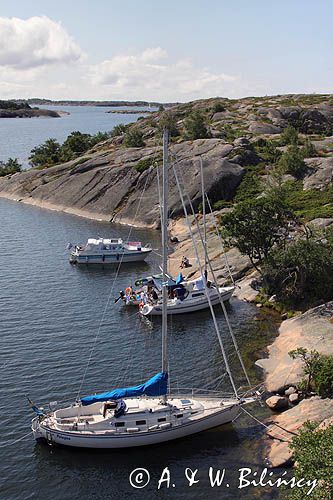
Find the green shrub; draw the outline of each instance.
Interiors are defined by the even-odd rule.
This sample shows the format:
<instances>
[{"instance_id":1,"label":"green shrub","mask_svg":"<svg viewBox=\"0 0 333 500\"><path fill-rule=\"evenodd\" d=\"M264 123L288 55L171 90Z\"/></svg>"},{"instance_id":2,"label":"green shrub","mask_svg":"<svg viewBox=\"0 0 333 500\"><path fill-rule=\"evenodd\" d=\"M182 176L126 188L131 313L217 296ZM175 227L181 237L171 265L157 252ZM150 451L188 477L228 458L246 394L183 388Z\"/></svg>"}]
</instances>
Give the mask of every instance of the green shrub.
<instances>
[{"instance_id":1,"label":"green shrub","mask_svg":"<svg viewBox=\"0 0 333 500\"><path fill-rule=\"evenodd\" d=\"M259 178L256 172L247 172L244 176L241 182L237 188L236 193L234 200L236 202L240 202L252 200L258 196L262 191L262 186Z\"/></svg>"},{"instance_id":2,"label":"green shrub","mask_svg":"<svg viewBox=\"0 0 333 500\"><path fill-rule=\"evenodd\" d=\"M288 125L282 132L280 136L280 144L283 145L297 145L299 141L298 134L298 133L294 126Z\"/></svg>"},{"instance_id":3,"label":"green shrub","mask_svg":"<svg viewBox=\"0 0 333 500\"><path fill-rule=\"evenodd\" d=\"M333 186L331 185L322 190L315 189L303 190L303 185L301 181L288 181L282 186L280 191L296 215L307 221L311 220L318 217L333 217Z\"/></svg>"},{"instance_id":4,"label":"green shrub","mask_svg":"<svg viewBox=\"0 0 333 500\"><path fill-rule=\"evenodd\" d=\"M19 163L17 158L13 159L14 158L10 158L6 161L8 162L2 163L0 161L0 177L5 175L17 173L22 171L22 165Z\"/></svg>"},{"instance_id":5,"label":"green shrub","mask_svg":"<svg viewBox=\"0 0 333 500\"><path fill-rule=\"evenodd\" d=\"M153 159L151 158L146 158L141 160L135 165L134 169L141 173L148 169L149 168L153 165Z\"/></svg>"},{"instance_id":6,"label":"green shrub","mask_svg":"<svg viewBox=\"0 0 333 500\"><path fill-rule=\"evenodd\" d=\"M193 140L198 139L205 138L209 137L209 133L206 124L205 118L203 114L199 111L193 111L184 121L185 131L185 135L186 139Z\"/></svg>"},{"instance_id":7,"label":"green shrub","mask_svg":"<svg viewBox=\"0 0 333 500\"><path fill-rule=\"evenodd\" d=\"M274 248L271 252L263 267L263 275L265 282L265 286L269 294L276 294L278 301L293 308L315 304L319 301L331 300L333 296L333 247L328 243L326 244L321 241L299 239L285 246Z\"/></svg>"},{"instance_id":8,"label":"green shrub","mask_svg":"<svg viewBox=\"0 0 333 500\"><path fill-rule=\"evenodd\" d=\"M76 158L89 149L91 144L91 138L90 134L85 134L78 131L73 131L66 139L60 149L60 157L61 161L66 162Z\"/></svg>"},{"instance_id":9,"label":"green shrub","mask_svg":"<svg viewBox=\"0 0 333 500\"><path fill-rule=\"evenodd\" d=\"M219 200L213 203L213 210L220 210L224 208L228 208L232 206L232 202L231 201L223 200ZM202 204L201 206L201 211L202 209Z\"/></svg>"},{"instance_id":10,"label":"green shrub","mask_svg":"<svg viewBox=\"0 0 333 500\"><path fill-rule=\"evenodd\" d=\"M315 372L313 381L315 390L321 397L328 398L333 398L333 356L321 356L320 362L318 367Z\"/></svg>"},{"instance_id":11,"label":"green shrub","mask_svg":"<svg viewBox=\"0 0 333 500\"><path fill-rule=\"evenodd\" d=\"M278 165L282 172L291 174L298 179L302 177L306 171L307 167L304 161L303 155L301 150L295 145L291 145L282 155L279 160Z\"/></svg>"},{"instance_id":12,"label":"green shrub","mask_svg":"<svg viewBox=\"0 0 333 500\"><path fill-rule=\"evenodd\" d=\"M310 138L306 138L305 143L301 151L303 158L311 158L319 156L317 151L315 147L311 141L308 139Z\"/></svg>"},{"instance_id":13,"label":"green shrub","mask_svg":"<svg viewBox=\"0 0 333 500\"><path fill-rule=\"evenodd\" d=\"M316 479L317 485L308 497L306 494L309 490L305 491L304 488L296 488L287 494L291 500L302 500L309 497L313 500L328 500L332 498L333 484L333 477L332 473L333 467L333 424L327 427L319 430L317 423L313 423L307 422L299 432L299 435L293 437L290 446L293 452L293 458L296 465L294 470L294 474L297 480L309 481L312 483Z\"/></svg>"},{"instance_id":14,"label":"green shrub","mask_svg":"<svg viewBox=\"0 0 333 500\"><path fill-rule=\"evenodd\" d=\"M48 167L60 163L61 159L61 147L58 141L54 137L46 140L43 144L32 149L29 159L30 164L35 167Z\"/></svg>"},{"instance_id":15,"label":"green shrub","mask_svg":"<svg viewBox=\"0 0 333 500\"><path fill-rule=\"evenodd\" d=\"M280 150L276 148L276 143L270 140L265 139L261 138L254 143L254 149L258 156L265 162L269 164L276 165L282 154Z\"/></svg>"},{"instance_id":16,"label":"green shrub","mask_svg":"<svg viewBox=\"0 0 333 500\"><path fill-rule=\"evenodd\" d=\"M260 271L260 266L268 257L269 253L273 247L279 243L284 242L288 235L289 229L289 219L292 215L282 199L281 200L267 196L238 203L230 213L224 215L222 219L223 231L228 243L237 247L241 253L248 256L254 267Z\"/></svg>"},{"instance_id":17,"label":"green shrub","mask_svg":"<svg viewBox=\"0 0 333 500\"><path fill-rule=\"evenodd\" d=\"M119 125L115 125L111 132L111 137L116 137L121 135L125 133L127 128L127 125L123 124L117 124Z\"/></svg>"},{"instance_id":18,"label":"green shrub","mask_svg":"<svg viewBox=\"0 0 333 500\"><path fill-rule=\"evenodd\" d=\"M80 156L98 143L104 141L109 138L109 133L99 132L94 135L87 134L76 131L72 131L61 146L59 142L52 138L48 139L42 144L34 148L31 152L29 159L30 164L34 167L41 169L72 160Z\"/></svg>"},{"instance_id":19,"label":"green shrub","mask_svg":"<svg viewBox=\"0 0 333 500\"><path fill-rule=\"evenodd\" d=\"M145 143L143 139L143 133L137 128L134 127L130 129L125 133L124 141L124 145L127 147L133 147L137 148L146 146L145 145Z\"/></svg>"},{"instance_id":20,"label":"green shrub","mask_svg":"<svg viewBox=\"0 0 333 500\"><path fill-rule=\"evenodd\" d=\"M216 102L212 108L212 111L214 114L220 112L224 112L226 109L224 105L222 103L218 102L217 104Z\"/></svg>"},{"instance_id":21,"label":"green shrub","mask_svg":"<svg viewBox=\"0 0 333 500\"><path fill-rule=\"evenodd\" d=\"M173 112L169 111L165 111L161 116L159 120L157 130L159 135L162 136L165 127L166 128L168 129L169 135L171 137L176 137L180 135L177 125L177 120L176 116Z\"/></svg>"}]
</instances>

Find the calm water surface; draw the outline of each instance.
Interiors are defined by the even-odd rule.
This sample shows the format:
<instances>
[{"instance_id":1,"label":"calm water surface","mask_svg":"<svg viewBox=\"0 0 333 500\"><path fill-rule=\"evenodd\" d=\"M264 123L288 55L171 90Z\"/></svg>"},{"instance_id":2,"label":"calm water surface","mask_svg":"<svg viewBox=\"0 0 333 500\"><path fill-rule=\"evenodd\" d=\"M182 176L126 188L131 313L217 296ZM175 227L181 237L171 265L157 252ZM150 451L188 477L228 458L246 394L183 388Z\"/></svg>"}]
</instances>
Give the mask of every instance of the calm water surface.
<instances>
[{"instance_id":1,"label":"calm water surface","mask_svg":"<svg viewBox=\"0 0 333 500\"><path fill-rule=\"evenodd\" d=\"M0 199L0 308L1 320L0 351L1 388L0 411L0 500L37 498L56 499L160 498L235 498L240 493L237 489L238 469L243 466L263 469L259 439L262 430L254 421L243 416L236 423L176 442L144 449L107 452L76 451L37 445L30 436L12 446L5 446L28 432L32 415L25 397L26 393L38 403L75 398L97 333L98 338L82 389L81 395L108 390L120 384L137 384L161 369L161 328L159 319L153 322L139 318L136 310L114 303L114 297L137 278L158 270L159 258L153 253L146 264L123 266L113 289L115 270L99 268L91 269L71 266L65 249L67 242L84 242L88 236L127 236L129 228L97 222ZM172 385L202 387L216 379L223 369L220 352L208 312L175 317L170 323L169 348ZM264 335L266 345L275 328L267 319L253 317L259 313L251 305L232 299L229 309L230 317L240 344L244 346ZM151 473L151 483L143 490L132 489L128 481L129 473L136 467L146 467ZM230 487L210 488L207 473L210 466L227 469ZM151 242L154 248L159 249L160 233L144 230L133 230L132 238ZM157 482L164 467L169 467L176 487L157 492ZM189 488L183 474L186 467L199 470L200 483ZM272 498L272 494L254 488L242 491L242 498ZM237 380L241 382L240 371L228 338L224 332L227 348ZM263 415L265 411L258 406L251 409L256 415ZM220 314L217 319L225 333L225 323ZM225 378L219 388L230 390Z\"/></svg>"},{"instance_id":2,"label":"calm water surface","mask_svg":"<svg viewBox=\"0 0 333 500\"><path fill-rule=\"evenodd\" d=\"M138 110L138 114L122 114L106 113L106 111L112 110L116 110L117 108L93 106L38 106L41 108L48 109L52 109L56 111L66 111L70 113L59 118L28 118L0 119L0 161L6 161L10 157L17 157L22 164L26 167L28 166L28 158L32 149L42 143L49 138L56 138L61 144L72 131L80 130L80 132L94 134L99 131L111 131L114 126L121 123L126 124L137 120L140 115L140 110L148 109L143 107L121 107L120 109Z\"/></svg>"}]
</instances>

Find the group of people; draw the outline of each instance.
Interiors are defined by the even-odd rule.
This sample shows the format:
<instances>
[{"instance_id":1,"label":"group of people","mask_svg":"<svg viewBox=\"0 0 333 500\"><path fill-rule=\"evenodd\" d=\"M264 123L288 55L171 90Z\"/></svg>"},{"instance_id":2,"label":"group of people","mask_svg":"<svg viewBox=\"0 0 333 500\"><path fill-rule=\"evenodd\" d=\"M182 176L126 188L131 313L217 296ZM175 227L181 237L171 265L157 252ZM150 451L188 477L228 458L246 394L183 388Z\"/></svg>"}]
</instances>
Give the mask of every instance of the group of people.
<instances>
[{"instance_id":1,"label":"group of people","mask_svg":"<svg viewBox=\"0 0 333 500\"><path fill-rule=\"evenodd\" d=\"M132 301L137 301L134 303L139 303L139 306L142 307L149 302L152 303L156 303L159 297L154 287L144 286L140 291L134 291L132 287L130 286L125 289L125 291L121 290L118 297L114 300L116 304L119 300L123 300L127 305Z\"/></svg>"}]
</instances>

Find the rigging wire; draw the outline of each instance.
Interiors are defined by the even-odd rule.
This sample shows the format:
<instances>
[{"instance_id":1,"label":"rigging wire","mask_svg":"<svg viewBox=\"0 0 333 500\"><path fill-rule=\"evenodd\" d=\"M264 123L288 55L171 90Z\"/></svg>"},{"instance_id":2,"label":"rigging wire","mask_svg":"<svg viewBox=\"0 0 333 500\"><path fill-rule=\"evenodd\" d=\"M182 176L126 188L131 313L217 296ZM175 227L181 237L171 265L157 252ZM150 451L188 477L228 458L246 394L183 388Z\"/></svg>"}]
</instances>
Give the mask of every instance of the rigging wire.
<instances>
[{"instance_id":1,"label":"rigging wire","mask_svg":"<svg viewBox=\"0 0 333 500\"><path fill-rule=\"evenodd\" d=\"M204 284L207 298L213 320L217 336L219 341L222 354L232 387L236 397L238 397L237 390L232 375L229 365L220 333L217 322L215 314L209 294L207 288L206 280L204 280ZM186 207L176 170L174 163L173 166L173 170L175 177L185 216L190 234L191 239L193 244L201 275L203 275L203 270L197 247L195 241L192 229L190 224Z\"/></svg>"},{"instance_id":2,"label":"rigging wire","mask_svg":"<svg viewBox=\"0 0 333 500\"><path fill-rule=\"evenodd\" d=\"M218 293L220 304L222 308L227 324L229 332L231 337L241 365L244 374L246 379L249 386L252 386L248 375L235 337L233 331L226 308L221 296L214 271L210 260L207 251L207 247L204 243L202 234L197 218L195 214L193 205L187 191L183 187L183 190L187 199L196 223L197 231L203 247L205 258L205 260L208 264L213 279L216 284L216 289ZM176 177L177 173L174 165L174 171ZM198 260L199 265L201 274L202 274L202 270ZM184 185L184 181L182 177L183 186ZM176 163L178 164L177 158ZM207 296L208 299L208 293Z\"/></svg>"},{"instance_id":3,"label":"rigging wire","mask_svg":"<svg viewBox=\"0 0 333 500\"><path fill-rule=\"evenodd\" d=\"M98 337L99 337L100 333L104 320L113 292L117 278L118 278L119 273L122 263L124 257L124 253L122 253L120 262L117 267L116 273L110 290L99 325L98 329L94 338L93 344L91 348L82 379L77 393L76 400L80 400L79 399L83 384L85 380L88 369L89 368L93 353L95 349ZM136 220L141 204L143 197L145 191L147 186L149 176L147 174L145 184L143 190L139 199L138 205L135 214L134 221ZM127 241L131 236L131 234L135 226L131 226L128 234Z\"/></svg>"},{"instance_id":4,"label":"rigging wire","mask_svg":"<svg viewBox=\"0 0 333 500\"><path fill-rule=\"evenodd\" d=\"M224 245L220 232L216 223L215 217L213 213L211 204L207 194L206 192L205 195L211 215L213 216L213 221L217 236L218 236L221 246L225 262L226 267L233 285L235 285L235 282L232 274L227 255L225 249Z\"/></svg>"}]
</instances>

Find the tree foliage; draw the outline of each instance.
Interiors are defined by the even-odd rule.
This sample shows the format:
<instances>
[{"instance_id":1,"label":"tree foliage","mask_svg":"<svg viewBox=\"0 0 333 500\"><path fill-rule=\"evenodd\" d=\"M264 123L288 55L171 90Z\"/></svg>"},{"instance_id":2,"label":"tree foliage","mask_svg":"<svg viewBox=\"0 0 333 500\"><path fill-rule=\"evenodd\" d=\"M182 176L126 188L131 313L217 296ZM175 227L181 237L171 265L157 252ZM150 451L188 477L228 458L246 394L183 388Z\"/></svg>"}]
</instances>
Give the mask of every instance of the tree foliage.
<instances>
[{"instance_id":1,"label":"tree foliage","mask_svg":"<svg viewBox=\"0 0 333 500\"><path fill-rule=\"evenodd\" d=\"M304 161L304 157L301 149L300 149L295 145L291 145L282 155L279 160L279 167L284 173L288 173L292 175L297 179L301 178L306 171L307 167Z\"/></svg>"},{"instance_id":2,"label":"tree foliage","mask_svg":"<svg viewBox=\"0 0 333 500\"><path fill-rule=\"evenodd\" d=\"M194 111L184 120L185 132L186 138L190 140L205 138L209 137L209 132L207 128L205 118L203 114L199 111Z\"/></svg>"},{"instance_id":3,"label":"tree foliage","mask_svg":"<svg viewBox=\"0 0 333 500\"><path fill-rule=\"evenodd\" d=\"M273 165L276 165L282 154L281 151L277 148L276 143L267 139L261 138L254 143L254 149L260 158L266 163Z\"/></svg>"},{"instance_id":4,"label":"tree foliage","mask_svg":"<svg viewBox=\"0 0 333 500\"><path fill-rule=\"evenodd\" d=\"M272 250L263 268L263 273L266 289L269 294L276 294L279 301L290 307L303 306L321 301L333 299L333 246L328 242L318 241L312 238L307 239L299 239L290 243L282 248L278 247Z\"/></svg>"},{"instance_id":5,"label":"tree foliage","mask_svg":"<svg viewBox=\"0 0 333 500\"><path fill-rule=\"evenodd\" d=\"M298 134L298 130L297 132L296 128L291 125L288 125L282 132L280 136L280 143L283 145L297 145L299 141Z\"/></svg>"},{"instance_id":6,"label":"tree foliage","mask_svg":"<svg viewBox=\"0 0 333 500\"><path fill-rule=\"evenodd\" d=\"M303 479L307 481L317 480L317 485L314 489L309 497L313 500L327 500L332 499L333 483L333 424L326 428L318 429L318 424L307 422L300 431L298 436L293 437L290 447L291 447L296 465L294 472L295 476L298 480ZM303 489L294 488L287 497L293 500L302 500L305 498Z\"/></svg>"},{"instance_id":7,"label":"tree foliage","mask_svg":"<svg viewBox=\"0 0 333 500\"><path fill-rule=\"evenodd\" d=\"M222 219L223 231L225 236L231 244L235 245L239 249L241 253L247 255L250 259L255 268L259 269L264 260L268 258L270 252L274 245L280 244L286 240L289 230L289 220L291 214L287 206L280 200L267 197L260 198L239 203L230 213L224 215Z\"/></svg>"},{"instance_id":8,"label":"tree foliage","mask_svg":"<svg viewBox=\"0 0 333 500\"><path fill-rule=\"evenodd\" d=\"M0 161L0 176L4 176L9 174L13 174L21 171L23 166L19 163L17 158L13 159L14 158L10 158L6 161L8 162L2 163Z\"/></svg>"},{"instance_id":9,"label":"tree foliage","mask_svg":"<svg viewBox=\"0 0 333 500\"><path fill-rule=\"evenodd\" d=\"M318 153L315 147L311 141L310 142L309 138L306 138L305 143L301 150L301 151L303 158L310 158L317 157L318 155Z\"/></svg>"},{"instance_id":10,"label":"tree foliage","mask_svg":"<svg viewBox=\"0 0 333 500\"><path fill-rule=\"evenodd\" d=\"M26 102L17 102L10 100L0 100L0 109L16 110L27 109L31 109L30 105Z\"/></svg>"},{"instance_id":11,"label":"tree foliage","mask_svg":"<svg viewBox=\"0 0 333 500\"><path fill-rule=\"evenodd\" d=\"M115 125L111 132L111 137L116 137L121 135L125 133L127 128L127 125L123 124L117 124L119 125Z\"/></svg>"},{"instance_id":12,"label":"tree foliage","mask_svg":"<svg viewBox=\"0 0 333 500\"><path fill-rule=\"evenodd\" d=\"M165 111L161 116L159 120L158 126L157 128L159 135L162 135L163 133L164 128L167 128L169 132L169 136L172 137L176 137L180 135L177 125L177 119L175 115L172 111Z\"/></svg>"},{"instance_id":13,"label":"tree foliage","mask_svg":"<svg viewBox=\"0 0 333 500\"><path fill-rule=\"evenodd\" d=\"M44 143L34 148L31 152L29 159L30 164L35 167L49 167L62 162L66 162L75 159L94 146L98 143L103 141L109 138L109 133L99 132L93 135L88 134L77 131L73 131L66 139L62 145L54 138L47 139Z\"/></svg>"},{"instance_id":14,"label":"tree foliage","mask_svg":"<svg viewBox=\"0 0 333 500\"><path fill-rule=\"evenodd\" d=\"M58 141L54 138L49 138L42 144L32 149L29 159L30 164L35 167L48 167L56 164L61 162L61 147Z\"/></svg>"},{"instance_id":15,"label":"tree foliage","mask_svg":"<svg viewBox=\"0 0 333 500\"><path fill-rule=\"evenodd\" d=\"M247 200L255 199L262 191L262 187L259 176L254 172L249 171L245 174L241 182L237 188L235 198L234 197L235 202L243 202Z\"/></svg>"},{"instance_id":16,"label":"tree foliage","mask_svg":"<svg viewBox=\"0 0 333 500\"><path fill-rule=\"evenodd\" d=\"M136 127L134 127L130 129L125 133L124 141L124 145L127 147L137 147L137 148L146 146L143 137L143 133Z\"/></svg>"}]
</instances>

